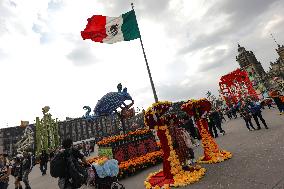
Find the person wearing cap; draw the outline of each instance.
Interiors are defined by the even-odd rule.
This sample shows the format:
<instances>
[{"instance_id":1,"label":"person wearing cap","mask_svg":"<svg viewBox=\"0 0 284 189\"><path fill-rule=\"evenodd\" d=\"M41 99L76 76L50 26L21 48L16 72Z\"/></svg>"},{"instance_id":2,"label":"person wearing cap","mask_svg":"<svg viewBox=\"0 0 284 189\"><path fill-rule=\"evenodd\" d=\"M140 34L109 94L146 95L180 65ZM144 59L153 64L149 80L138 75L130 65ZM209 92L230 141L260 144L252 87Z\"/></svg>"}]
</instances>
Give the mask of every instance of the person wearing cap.
<instances>
[{"instance_id":1,"label":"person wearing cap","mask_svg":"<svg viewBox=\"0 0 284 189\"><path fill-rule=\"evenodd\" d=\"M4 155L5 154L1 154L0 157L0 189L7 189L8 187L9 180L9 176L11 173L11 167L12 169L11 165L7 159Z\"/></svg>"}]
</instances>

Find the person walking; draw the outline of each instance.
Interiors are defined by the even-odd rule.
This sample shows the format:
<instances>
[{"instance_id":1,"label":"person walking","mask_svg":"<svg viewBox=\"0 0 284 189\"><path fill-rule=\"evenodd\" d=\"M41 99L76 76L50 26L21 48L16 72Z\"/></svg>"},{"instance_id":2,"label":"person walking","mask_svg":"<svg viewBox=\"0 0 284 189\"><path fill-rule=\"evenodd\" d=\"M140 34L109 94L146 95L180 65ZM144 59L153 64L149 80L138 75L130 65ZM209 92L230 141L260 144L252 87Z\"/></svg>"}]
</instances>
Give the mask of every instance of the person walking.
<instances>
[{"instance_id":1,"label":"person walking","mask_svg":"<svg viewBox=\"0 0 284 189\"><path fill-rule=\"evenodd\" d=\"M9 176L11 173L11 171L12 167L10 163L4 155L3 153L1 154L0 155L0 189L6 189L8 188L9 180Z\"/></svg>"},{"instance_id":2,"label":"person walking","mask_svg":"<svg viewBox=\"0 0 284 189\"><path fill-rule=\"evenodd\" d=\"M249 131L251 131L250 126L254 131L255 129L252 123L251 119L252 117L249 110L246 106L247 105L243 104L240 109L240 114L243 119L244 119L246 126Z\"/></svg>"},{"instance_id":3,"label":"person walking","mask_svg":"<svg viewBox=\"0 0 284 189\"><path fill-rule=\"evenodd\" d=\"M64 140L63 140L62 144L63 148L62 152L66 158L72 156L72 158L74 161L78 161L79 158L84 164L89 165L85 156L77 149L73 148L73 143L72 139L68 138ZM73 186L74 181L72 180L72 176L70 175L70 171L67 171L65 175L63 177L59 177L58 184L59 188L62 189L75 189L78 188ZM65 163L64 167L68 167L68 163L67 165L65 161L64 163Z\"/></svg>"},{"instance_id":4,"label":"person walking","mask_svg":"<svg viewBox=\"0 0 284 189\"><path fill-rule=\"evenodd\" d=\"M32 167L32 162L31 157L28 152L24 152L23 167L23 181L25 185L25 189L31 189L29 182L29 178L28 177L31 171Z\"/></svg>"},{"instance_id":5,"label":"person walking","mask_svg":"<svg viewBox=\"0 0 284 189\"><path fill-rule=\"evenodd\" d=\"M45 150L42 150L42 152L40 156L40 169L42 173L42 175L46 175L47 167L48 159L48 155Z\"/></svg>"},{"instance_id":6,"label":"person walking","mask_svg":"<svg viewBox=\"0 0 284 189\"><path fill-rule=\"evenodd\" d=\"M220 134L221 132L224 136L225 132L222 128L221 123L222 125L221 120L218 110L217 112L217 110L213 110L212 114L211 112L213 120L213 121L216 127L220 132Z\"/></svg>"},{"instance_id":7,"label":"person walking","mask_svg":"<svg viewBox=\"0 0 284 189\"><path fill-rule=\"evenodd\" d=\"M11 175L14 176L15 180L14 185L15 183L15 189L22 189L21 180L22 182L23 173L23 169L22 158L23 158L21 154L18 154L14 159L14 165L13 163L12 168Z\"/></svg>"},{"instance_id":8,"label":"person walking","mask_svg":"<svg viewBox=\"0 0 284 189\"><path fill-rule=\"evenodd\" d=\"M250 102L249 106L250 110L250 111L252 114L253 118L255 121L257 125L257 130L260 130L261 129L260 124L258 118L259 118L267 130L268 128L268 127L265 120L263 118L261 112L262 114L261 109L261 107L253 102Z\"/></svg>"},{"instance_id":9,"label":"person walking","mask_svg":"<svg viewBox=\"0 0 284 189\"><path fill-rule=\"evenodd\" d=\"M211 135L213 138L217 138L218 136L218 134L214 120L213 114L212 113L214 112L210 111L208 115L208 125L209 131ZM214 134L213 132L214 130Z\"/></svg>"},{"instance_id":10,"label":"person walking","mask_svg":"<svg viewBox=\"0 0 284 189\"><path fill-rule=\"evenodd\" d=\"M226 121L226 120L222 111L222 109L220 109L218 110L219 114L219 115L221 119L222 124L224 119L225 123Z\"/></svg>"}]
</instances>

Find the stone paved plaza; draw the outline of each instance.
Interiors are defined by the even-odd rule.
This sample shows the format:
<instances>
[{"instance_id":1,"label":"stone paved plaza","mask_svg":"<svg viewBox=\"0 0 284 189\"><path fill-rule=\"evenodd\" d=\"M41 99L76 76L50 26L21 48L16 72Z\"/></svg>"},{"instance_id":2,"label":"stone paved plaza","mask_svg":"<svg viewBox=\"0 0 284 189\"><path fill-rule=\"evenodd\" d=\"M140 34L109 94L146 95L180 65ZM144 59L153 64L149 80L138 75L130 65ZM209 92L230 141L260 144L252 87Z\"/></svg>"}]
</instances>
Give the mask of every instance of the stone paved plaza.
<instances>
[{"instance_id":1,"label":"stone paved plaza","mask_svg":"<svg viewBox=\"0 0 284 189\"><path fill-rule=\"evenodd\" d=\"M249 132L245 126L244 121L240 118L226 122L223 126L226 131L226 135L218 137L216 140L220 148L225 149L233 153L233 158L227 161L217 164L203 165L207 170L205 177L200 180L201 181L183 188L202 189L208 188L217 189L225 188L223 189L279 189L284 188L284 115L278 115L277 109L269 110L266 109L263 113L263 117L265 118L270 129L266 130L263 126L261 130ZM53 178L49 175L41 176L38 166L35 166L30 176L31 187L34 189L53 189L57 188L57 180ZM148 169L121 181L125 185L126 189L141 189L145 188L143 184L144 180L150 172L153 172L160 169L162 165L159 165ZM199 146L195 151L197 157L201 155L203 150ZM9 189L14 189L13 178L11 178L10 181Z\"/></svg>"}]
</instances>

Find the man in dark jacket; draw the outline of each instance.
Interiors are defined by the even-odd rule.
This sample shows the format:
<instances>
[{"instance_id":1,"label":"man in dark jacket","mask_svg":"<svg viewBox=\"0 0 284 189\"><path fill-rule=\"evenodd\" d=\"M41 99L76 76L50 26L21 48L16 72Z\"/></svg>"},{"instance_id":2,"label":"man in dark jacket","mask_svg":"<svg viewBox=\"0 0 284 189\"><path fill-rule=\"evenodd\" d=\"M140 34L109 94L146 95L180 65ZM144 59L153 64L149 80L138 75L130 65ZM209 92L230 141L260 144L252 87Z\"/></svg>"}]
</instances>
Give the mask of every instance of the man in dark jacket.
<instances>
[{"instance_id":1,"label":"man in dark jacket","mask_svg":"<svg viewBox=\"0 0 284 189\"><path fill-rule=\"evenodd\" d=\"M268 128L268 127L265 121L262 116L261 111L261 107L255 103L254 102L250 102L249 104L250 112L251 112L254 119L256 123L258 128L256 129L259 130L261 129L260 124L258 118L259 118L267 130Z\"/></svg>"},{"instance_id":2,"label":"man in dark jacket","mask_svg":"<svg viewBox=\"0 0 284 189\"><path fill-rule=\"evenodd\" d=\"M225 132L222 128L221 124L222 124L221 118L218 111L214 110L213 111L211 114L213 121L215 125L224 136Z\"/></svg>"},{"instance_id":3,"label":"man in dark jacket","mask_svg":"<svg viewBox=\"0 0 284 189\"><path fill-rule=\"evenodd\" d=\"M217 138L218 137L218 133L216 127L213 116L212 111L210 111L208 117L208 125L209 131L211 135L213 138Z\"/></svg>"},{"instance_id":4,"label":"man in dark jacket","mask_svg":"<svg viewBox=\"0 0 284 189\"><path fill-rule=\"evenodd\" d=\"M45 175L47 170L48 156L48 155L45 150L42 150L42 152L40 156L40 169L42 173L42 175Z\"/></svg>"},{"instance_id":5,"label":"man in dark jacket","mask_svg":"<svg viewBox=\"0 0 284 189\"><path fill-rule=\"evenodd\" d=\"M72 139L68 139L70 138L63 140L62 145L64 149L64 153L68 154L71 153L73 158L77 160L79 160L79 159L85 164L90 164L87 161L85 156L77 149L73 148L73 143ZM59 178L58 183L59 188L62 189L76 189L72 184L72 180L69 174L68 173L64 176L66 177Z\"/></svg>"}]
</instances>

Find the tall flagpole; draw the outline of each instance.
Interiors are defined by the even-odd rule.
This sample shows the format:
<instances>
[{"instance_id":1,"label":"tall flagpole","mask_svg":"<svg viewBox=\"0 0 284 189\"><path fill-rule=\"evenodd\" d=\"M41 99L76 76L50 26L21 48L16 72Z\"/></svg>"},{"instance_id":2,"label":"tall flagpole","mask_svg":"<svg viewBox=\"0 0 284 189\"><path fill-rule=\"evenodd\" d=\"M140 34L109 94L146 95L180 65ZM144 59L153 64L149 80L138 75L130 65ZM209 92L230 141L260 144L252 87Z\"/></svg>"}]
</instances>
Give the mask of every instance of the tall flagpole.
<instances>
[{"instance_id":1,"label":"tall flagpole","mask_svg":"<svg viewBox=\"0 0 284 189\"><path fill-rule=\"evenodd\" d=\"M158 98L156 92L153 80L151 74L147 59L144 48L142 40L141 34L140 32L140 37L139 37L143 53L146 64L147 69L151 85L155 101L156 102L158 102ZM134 6L132 2L131 4L133 12L134 10ZM138 26L138 21L137 24ZM138 27L139 29L139 26Z\"/></svg>"}]
</instances>

